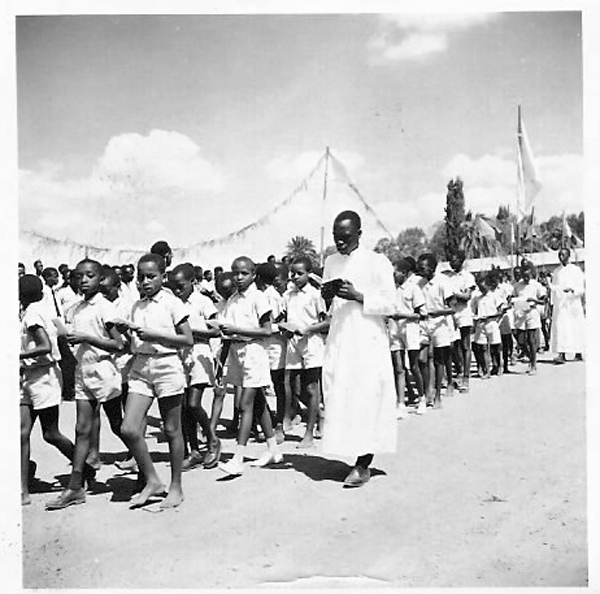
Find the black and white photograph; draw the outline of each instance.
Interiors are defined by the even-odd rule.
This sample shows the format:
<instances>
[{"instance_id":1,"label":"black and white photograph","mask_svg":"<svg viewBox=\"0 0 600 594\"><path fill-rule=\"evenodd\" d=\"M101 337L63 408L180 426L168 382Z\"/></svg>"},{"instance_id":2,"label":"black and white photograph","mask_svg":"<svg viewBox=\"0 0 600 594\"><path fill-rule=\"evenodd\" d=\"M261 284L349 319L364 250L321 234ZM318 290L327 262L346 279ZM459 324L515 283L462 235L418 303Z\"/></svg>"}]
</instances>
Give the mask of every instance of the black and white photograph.
<instances>
[{"instance_id":1,"label":"black and white photograph","mask_svg":"<svg viewBox=\"0 0 600 594\"><path fill-rule=\"evenodd\" d=\"M588 2L515 6L501 3L285 3L83 2L13 2L4 16L6 177L4 326L6 331L3 416L5 533L0 563L12 589L243 589L593 587L598 464L594 254L599 231L591 154L598 156L596 12Z\"/></svg>"}]
</instances>

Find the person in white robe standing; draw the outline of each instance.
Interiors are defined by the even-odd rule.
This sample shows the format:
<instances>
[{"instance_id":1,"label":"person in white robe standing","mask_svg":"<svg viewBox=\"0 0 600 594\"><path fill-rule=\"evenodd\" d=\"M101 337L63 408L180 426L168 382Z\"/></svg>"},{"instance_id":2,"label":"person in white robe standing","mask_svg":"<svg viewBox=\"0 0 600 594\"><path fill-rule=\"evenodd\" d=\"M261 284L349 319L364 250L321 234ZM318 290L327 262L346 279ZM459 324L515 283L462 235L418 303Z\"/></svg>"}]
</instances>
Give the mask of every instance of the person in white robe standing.
<instances>
[{"instance_id":1,"label":"person in white robe standing","mask_svg":"<svg viewBox=\"0 0 600 594\"><path fill-rule=\"evenodd\" d=\"M554 364L564 364L566 360L566 353L575 353L575 360L582 360L582 354L584 350L585 330L585 321L582 301L585 289L584 274L579 267L569 262L571 251L567 248L561 248L559 254L560 266L553 272L551 286L552 301L553 303L551 333L551 350L557 353Z\"/></svg>"},{"instance_id":2,"label":"person in white robe standing","mask_svg":"<svg viewBox=\"0 0 600 594\"><path fill-rule=\"evenodd\" d=\"M334 219L333 236L338 253L327 257L324 267L322 294L326 301L332 299L330 328L326 343L322 372L322 380L325 414L323 427L322 446L324 452L345 457L357 457L355 464L344 482L345 486L358 487L364 485L370 478L369 468L374 454L396 452L397 428L395 418L396 394L385 317L395 312L395 288L392 265L384 255L359 247L361 233L361 219L355 211L343 211Z\"/></svg>"}]
</instances>

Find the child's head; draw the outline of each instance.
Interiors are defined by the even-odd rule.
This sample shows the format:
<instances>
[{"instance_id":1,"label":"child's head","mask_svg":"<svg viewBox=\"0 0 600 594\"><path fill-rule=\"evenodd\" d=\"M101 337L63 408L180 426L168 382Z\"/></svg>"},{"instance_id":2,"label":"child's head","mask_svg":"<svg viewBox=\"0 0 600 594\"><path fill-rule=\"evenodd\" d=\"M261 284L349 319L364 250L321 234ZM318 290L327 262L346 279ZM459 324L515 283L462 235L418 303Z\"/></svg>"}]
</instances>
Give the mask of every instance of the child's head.
<instances>
[{"instance_id":1,"label":"child's head","mask_svg":"<svg viewBox=\"0 0 600 594\"><path fill-rule=\"evenodd\" d=\"M215 266L213 270L214 274L214 278L216 282L216 279L224 272L222 266Z\"/></svg>"},{"instance_id":2,"label":"child's head","mask_svg":"<svg viewBox=\"0 0 600 594\"><path fill-rule=\"evenodd\" d=\"M213 273L210 269L206 269L203 274L204 280L208 281L206 282L211 282L213 279Z\"/></svg>"},{"instance_id":3,"label":"child's head","mask_svg":"<svg viewBox=\"0 0 600 594\"><path fill-rule=\"evenodd\" d=\"M113 266L103 265L100 270L100 291L111 303L117 299L121 282Z\"/></svg>"},{"instance_id":4,"label":"child's head","mask_svg":"<svg viewBox=\"0 0 600 594\"><path fill-rule=\"evenodd\" d=\"M409 255L404 258L409 265L410 266L409 273L410 274L415 273L417 269L417 262L414 257L413 257Z\"/></svg>"},{"instance_id":5,"label":"child's head","mask_svg":"<svg viewBox=\"0 0 600 594\"><path fill-rule=\"evenodd\" d=\"M289 273L287 266L281 263L276 263L275 266L277 273L273 283L273 285L277 291L281 294L283 294L287 288Z\"/></svg>"},{"instance_id":6,"label":"child's head","mask_svg":"<svg viewBox=\"0 0 600 594\"><path fill-rule=\"evenodd\" d=\"M401 286L406 280L408 276L411 271L411 263L405 258L395 258L393 262L394 272L394 278L396 286Z\"/></svg>"},{"instance_id":7,"label":"child's head","mask_svg":"<svg viewBox=\"0 0 600 594\"><path fill-rule=\"evenodd\" d=\"M19 262L18 265L18 274L19 278L25 275L26 271L25 269L25 265L21 262Z\"/></svg>"},{"instance_id":8,"label":"child's head","mask_svg":"<svg viewBox=\"0 0 600 594\"><path fill-rule=\"evenodd\" d=\"M274 284L275 279L277 275L277 270L274 264L266 262L267 263L261 263L256 266L256 276L255 281L257 286L260 290L264 290L265 288Z\"/></svg>"},{"instance_id":9,"label":"child's head","mask_svg":"<svg viewBox=\"0 0 600 594\"><path fill-rule=\"evenodd\" d=\"M42 270L42 277L47 286L52 287L56 286L59 281L59 274L56 268L49 267Z\"/></svg>"},{"instance_id":10,"label":"child's head","mask_svg":"<svg viewBox=\"0 0 600 594\"><path fill-rule=\"evenodd\" d=\"M171 265L172 259L172 251L169 245L166 241L161 240L153 244L149 252L163 257L165 264L165 270Z\"/></svg>"},{"instance_id":11,"label":"child's head","mask_svg":"<svg viewBox=\"0 0 600 594\"><path fill-rule=\"evenodd\" d=\"M216 278L216 290L219 295L225 300L229 299L235 291L235 285L232 272L223 272L218 276Z\"/></svg>"},{"instance_id":12,"label":"child's head","mask_svg":"<svg viewBox=\"0 0 600 594\"><path fill-rule=\"evenodd\" d=\"M121 266L117 265L114 265L111 267L113 270L117 275L119 279L119 281L122 280L122 270Z\"/></svg>"},{"instance_id":13,"label":"child's head","mask_svg":"<svg viewBox=\"0 0 600 594\"><path fill-rule=\"evenodd\" d=\"M462 250L457 250L451 254L449 262L450 266L454 272L459 272L462 268L463 264L466 258L466 253Z\"/></svg>"},{"instance_id":14,"label":"child's head","mask_svg":"<svg viewBox=\"0 0 600 594\"><path fill-rule=\"evenodd\" d=\"M37 275L40 276L42 275L42 272L44 268L42 261L38 259L39 260L34 261L33 265Z\"/></svg>"},{"instance_id":15,"label":"child's head","mask_svg":"<svg viewBox=\"0 0 600 594\"><path fill-rule=\"evenodd\" d=\"M62 279L64 284L68 283L68 281L70 273L70 269L68 265L69 264L63 263L58 266L58 271Z\"/></svg>"},{"instance_id":16,"label":"child's head","mask_svg":"<svg viewBox=\"0 0 600 594\"><path fill-rule=\"evenodd\" d=\"M294 284L299 289L304 288L309 281L309 274L312 270L312 261L306 256L297 256L292 261L290 268L290 278Z\"/></svg>"},{"instance_id":17,"label":"child's head","mask_svg":"<svg viewBox=\"0 0 600 594\"><path fill-rule=\"evenodd\" d=\"M245 292L255 279L256 273L256 265L249 257L241 256L234 260L231 267L234 281L237 290L241 293Z\"/></svg>"},{"instance_id":18,"label":"child's head","mask_svg":"<svg viewBox=\"0 0 600 594\"><path fill-rule=\"evenodd\" d=\"M194 268L195 281L199 283L203 280L203 269L201 266L197 265Z\"/></svg>"},{"instance_id":19,"label":"child's head","mask_svg":"<svg viewBox=\"0 0 600 594\"><path fill-rule=\"evenodd\" d=\"M430 281L434 276L437 265L437 258L431 253L423 253L418 257L417 266L417 273L425 279Z\"/></svg>"},{"instance_id":20,"label":"child's head","mask_svg":"<svg viewBox=\"0 0 600 594\"><path fill-rule=\"evenodd\" d=\"M162 287L165 274L165 259L160 255L152 253L147 253L140 258L137 267L137 280L141 296L151 297L158 293Z\"/></svg>"},{"instance_id":21,"label":"child's head","mask_svg":"<svg viewBox=\"0 0 600 594\"><path fill-rule=\"evenodd\" d=\"M482 294L486 294L488 292L489 288L486 283L486 273L480 272L475 277L476 284L478 288Z\"/></svg>"},{"instance_id":22,"label":"child's head","mask_svg":"<svg viewBox=\"0 0 600 594\"><path fill-rule=\"evenodd\" d=\"M173 279L173 283L172 287L173 293L183 301L186 301L190 296L194 290L195 271L193 265L189 263L176 265L172 272Z\"/></svg>"},{"instance_id":23,"label":"child's head","mask_svg":"<svg viewBox=\"0 0 600 594\"><path fill-rule=\"evenodd\" d=\"M121 266L121 278L122 282L128 283L132 281L135 275L135 267L130 263Z\"/></svg>"},{"instance_id":24,"label":"child's head","mask_svg":"<svg viewBox=\"0 0 600 594\"><path fill-rule=\"evenodd\" d=\"M520 271L521 269L521 280L527 283L536 276L536 271L535 267L532 262L524 260L521 264Z\"/></svg>"},{"instance_id":25,"label":"child's head","mask_svg":"<svg viewBox=\"0 0 600 594\"><path fill-rule=\"evenodd\" d=\"M498 277L496 272L493 270L485 274L483 281L486 288L488 292L493 291L498 287Z\"/></svg>"},{"instance_id":26,"label":"child's head","mask_svg":"<svg viewBox=\"0 0 600 594\"><path fill-rule=\"evenodd\" d=\"M79 291L84 297L85 299L89 299L99 292L100 288L101 274L101 264L97 261L90 259L84 259L78 263L75 269L75 274L77 278Z\"/></svg>"},{"instance_id":27,"label":"child's head","mask_svg":"<svg viewBox=\"0 0 600 594\"><path fill-rule=\"evenodd\" d=\"M23 307L25 307L32 303L39 301L43 298L43 284L39 277L35 275L25 274L19 278L19 300Z\"/></svg>"}]
</instances>

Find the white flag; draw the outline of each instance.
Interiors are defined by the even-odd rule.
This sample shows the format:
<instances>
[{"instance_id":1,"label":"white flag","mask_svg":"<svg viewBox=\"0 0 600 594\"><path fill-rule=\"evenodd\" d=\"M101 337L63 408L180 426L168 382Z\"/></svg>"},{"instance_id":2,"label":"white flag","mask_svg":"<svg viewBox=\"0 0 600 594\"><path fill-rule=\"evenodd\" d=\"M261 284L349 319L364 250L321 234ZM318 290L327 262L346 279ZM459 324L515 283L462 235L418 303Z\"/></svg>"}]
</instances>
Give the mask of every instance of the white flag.
<instances>
[{"instance_id":1,"label":"white flag","mask_svg":"<svg viewBox=\"0 0 600 594\"><path fill-rule=\"evenodd\" d=\"M533 156L525 129L519 111L519 116L517 138L517 164L518 188L517 207L519 215L523 217L530 215L534 202L535 197L541 188L541 183L538 176Z\"/></svg>"}]
</instances>

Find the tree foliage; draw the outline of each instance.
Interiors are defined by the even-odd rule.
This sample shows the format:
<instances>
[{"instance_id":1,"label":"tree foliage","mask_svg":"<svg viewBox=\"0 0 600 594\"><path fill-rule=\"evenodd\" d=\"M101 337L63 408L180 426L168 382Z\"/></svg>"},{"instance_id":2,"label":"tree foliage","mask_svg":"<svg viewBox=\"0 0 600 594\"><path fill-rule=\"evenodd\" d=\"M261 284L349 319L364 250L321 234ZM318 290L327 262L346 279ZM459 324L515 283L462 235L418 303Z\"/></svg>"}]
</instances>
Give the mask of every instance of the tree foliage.
<instances>
[{"instance_id":1,"label":"tree foliage","mask_svg":"<svg viewBox=\"0 0 600 594\"><path fill-rule=\"evenodd\" d=\"M308 256L315 267L319 265L319 257L313 241L303 236L295 236L288 242L285 255L291 260L299 256Z\"/></svg>"},{"instance_id":2,"label":"tree foliage","mask_svg":"<svg viewBox=\"0 0 600 594\"><path fill-rule=\"evenodd\" d=\"M465 218L465 202L463 190L463 182L458 176L455 180L450 180L447 185L447 191L445 213L445 244L444 249L447 260L450 255L460 248L464 230L463 225Z\"/></svg>"}]
</instances>

